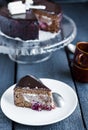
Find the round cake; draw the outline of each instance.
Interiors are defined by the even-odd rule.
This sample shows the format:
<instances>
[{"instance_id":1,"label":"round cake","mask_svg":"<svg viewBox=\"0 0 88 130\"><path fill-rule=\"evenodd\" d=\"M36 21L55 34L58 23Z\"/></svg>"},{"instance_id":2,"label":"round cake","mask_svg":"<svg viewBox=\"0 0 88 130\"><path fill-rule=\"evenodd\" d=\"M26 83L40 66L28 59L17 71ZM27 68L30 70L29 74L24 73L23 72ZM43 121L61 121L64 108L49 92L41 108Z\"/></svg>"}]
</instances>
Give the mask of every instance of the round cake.
<instances>
[{"instance_id":1,"label":"round cake","mask_svg":"<svg viewBox=\"0 0 88 130\"><path fill-rule=\"evenodd\" d=\"M59 4L57 4L50 2L47 0L33 0L33 6L41 6L39 5L45 6L45 9L39 9L31 8L27 9L26 12L21 14L22 13L15 15L11 14L11 13L8 8L8 3L3 3L5 4L0 3L0 30L5 34L11 37L15 38L17 37L22 39L23 40L30 40L39 39L39 31L40 29L44 31L48 31L52 33L57 32L60 30L60 25L62 17L62 12ZM23 0L23 4L25 4L26 0ZM16 2L18 1L13 1ZM20 2L22 2L21 0Z\"/></svg>"},{"instance_id":2,"label":"round cake","mask_svg":"<svg viewBox=\"0 0 88 130\"><path fill-rule=\"evenodd\" d=\"M1 6L0 11L0 28L3 33L9 36L14 38L17 37L18 37L24 40L31 40L38 39L39 35L39 24L37 19L35 15L32 10L26 11L26 13L24 14L21 15L23 16L18 16L18 18L14 18L10 13L7 7L8 6Z\"/></svg>"}]
</instances>

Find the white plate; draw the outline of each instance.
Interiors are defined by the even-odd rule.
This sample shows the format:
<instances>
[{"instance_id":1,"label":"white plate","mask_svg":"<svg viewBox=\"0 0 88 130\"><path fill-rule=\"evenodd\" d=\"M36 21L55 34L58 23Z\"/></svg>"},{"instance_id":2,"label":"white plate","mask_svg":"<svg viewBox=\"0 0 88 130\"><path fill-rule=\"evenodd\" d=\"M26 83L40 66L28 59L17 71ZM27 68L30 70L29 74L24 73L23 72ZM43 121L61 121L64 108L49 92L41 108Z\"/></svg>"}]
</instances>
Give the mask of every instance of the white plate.
<instances>
[{"instance_id":1,"label":"white plate","mask_svg":"<svg viewBox=\"0 0 88 130\"><path fill-rule=\"evenodd\" d=\"M76 94L72 88L66 84L60 81L58 81L56 80L43 78L41 79L44 84L48 86L51 90L60 94L61 94L64 99L65 103L63 107L59 108L56 108L50 111L38 111L32 110L29 108L24 108L18 107L14 105L13 94L13 89L15 85L12 86L6 90L2 96L1 101L1 108L4 114L10 119L16 122L27 125L37 126L50 124L55 123L62 120L66 118L70 115L72 114L75 109L77 105L77 98Z\"/></svg>"}]
</instances>

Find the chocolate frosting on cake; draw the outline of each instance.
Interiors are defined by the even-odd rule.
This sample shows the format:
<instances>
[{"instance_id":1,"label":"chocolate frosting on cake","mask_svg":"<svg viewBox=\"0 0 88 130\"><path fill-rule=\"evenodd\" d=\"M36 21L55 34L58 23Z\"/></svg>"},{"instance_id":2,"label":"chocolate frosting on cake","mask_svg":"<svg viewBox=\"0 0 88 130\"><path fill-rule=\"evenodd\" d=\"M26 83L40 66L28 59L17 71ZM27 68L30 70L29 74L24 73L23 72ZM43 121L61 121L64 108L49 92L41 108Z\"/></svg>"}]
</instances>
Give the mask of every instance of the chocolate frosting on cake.
<instances>
[{"instance_id":1,"label":"chocolate frosting on cake","mask_svg":"<svg viewBox=\"0 0 88 130\"><path fill-rule=\"evenodd\" d=\"M26 76L21 79L20 80L16 85L16 87L20 87L25 88L26 87L30 89L43 89L48 91L52 91L50 89L46 87L43 83L40 82L33 76L28 75Z\"/></svg>"}]
</instances>

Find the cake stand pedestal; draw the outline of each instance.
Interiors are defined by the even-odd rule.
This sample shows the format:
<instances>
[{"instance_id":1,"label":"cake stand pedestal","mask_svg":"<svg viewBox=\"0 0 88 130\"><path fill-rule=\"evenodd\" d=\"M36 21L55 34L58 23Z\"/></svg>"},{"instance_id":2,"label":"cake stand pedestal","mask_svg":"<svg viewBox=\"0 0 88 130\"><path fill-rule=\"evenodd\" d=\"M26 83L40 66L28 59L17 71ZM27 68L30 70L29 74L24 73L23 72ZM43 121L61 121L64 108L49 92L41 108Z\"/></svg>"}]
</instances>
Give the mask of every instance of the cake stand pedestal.
<instances>
[{"instance_id":1,"label":"cake stand pedestal","mask_svg":"<svg viewBox=\"0 0 88 130\"><path fill-rule=\"evenodd\" d=\"M24 41L18 38L12 38L4 34L0 31L0 41L1 39L0 46L0 53L8 54L11 60L12 60L18 63L24 63L22 64L32 63L36 63L44 61L50 58L54 51L58 50L66 46L73 41L76 35L77 31L75 23L71 18L65 15L63 15L62 23L61 24L61 28L59 32L58 33L52 34L48 32L40 31L39 34L39 40L30 40Z\"/></svg>"}]
</instances>

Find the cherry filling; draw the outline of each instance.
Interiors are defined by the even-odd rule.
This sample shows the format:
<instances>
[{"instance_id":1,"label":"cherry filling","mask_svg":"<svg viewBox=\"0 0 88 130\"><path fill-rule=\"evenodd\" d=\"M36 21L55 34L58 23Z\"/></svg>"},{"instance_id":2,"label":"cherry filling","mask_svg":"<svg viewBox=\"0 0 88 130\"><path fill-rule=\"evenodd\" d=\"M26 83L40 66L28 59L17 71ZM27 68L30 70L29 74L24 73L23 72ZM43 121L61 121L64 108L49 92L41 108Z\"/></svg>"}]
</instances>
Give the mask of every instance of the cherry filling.
<instances>
[{"instance_id":1,"label":"cherry filling","mask_svg":"<svg viewBox=\"0 0 88 130\"><path fill-rule=\"evenodd\" d=\"M43 105L38 103L34 103L33 105L32 103L32 109L35 110L39 111L44 110L49 110L49 111L53 109L53 108L50 104L50 106Z\"/></svg>"},{"instance_id":2,"label":"cherry filling","mask_svg":"<svg viewBox=\"0 0 88 130\"><path fill-rule=\"evenodd\" d=\"M42 109L42 105L38 103L35 103L32 105L32 109L35 110L41 111Z\"/></svg>"},{"instance_id":3,"label":"cherry filling","mask_svg":"<svg viewBox=\"0 0 88 130\"><path fill-rule=\"evenodd\" d=\"M40 22L39 25L41 30L47 30L48 25L46 24L48 23Z\"/></svg>"}]
</instances>

